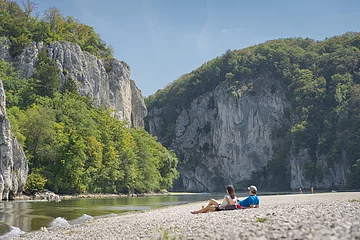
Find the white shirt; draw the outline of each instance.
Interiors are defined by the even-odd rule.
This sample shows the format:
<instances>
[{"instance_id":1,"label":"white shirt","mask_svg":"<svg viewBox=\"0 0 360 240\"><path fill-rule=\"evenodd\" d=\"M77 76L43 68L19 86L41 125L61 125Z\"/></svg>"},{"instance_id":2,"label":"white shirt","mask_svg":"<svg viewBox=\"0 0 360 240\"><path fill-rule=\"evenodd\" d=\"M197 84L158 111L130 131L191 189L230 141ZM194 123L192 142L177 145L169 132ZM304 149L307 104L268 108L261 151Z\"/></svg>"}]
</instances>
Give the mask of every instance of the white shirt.
<instances>
[{"instance_id":1,"label":"white shirt","mask_svg":"<svg viewBox=\"0 0 360 240\"><path fill-rule=\"evenodd\" d=\"M236 202L236 198L234 199L233 200L229 194L226 194L223 199L223 200L219 206L221 208L223 208L227 206L228 204L227 200L226 200L228 197L230 204L235 204Z\"/></svg>"}]
</instances>

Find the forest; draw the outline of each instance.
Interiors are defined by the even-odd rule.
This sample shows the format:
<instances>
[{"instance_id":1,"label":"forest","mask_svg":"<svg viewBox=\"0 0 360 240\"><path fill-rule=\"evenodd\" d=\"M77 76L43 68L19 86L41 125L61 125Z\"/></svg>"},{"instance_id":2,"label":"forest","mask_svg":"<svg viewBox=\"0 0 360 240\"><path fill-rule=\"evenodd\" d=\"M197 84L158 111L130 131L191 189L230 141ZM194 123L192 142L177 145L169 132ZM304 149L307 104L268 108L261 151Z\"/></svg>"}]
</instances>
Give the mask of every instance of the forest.
<instances>
[{"instance_id":1,"label":"forest","mask_svg":"<svg viewBox=\"0 0 360 240\"><path fill-rule=\"evenodd\" d=\"M60 86L59 70L54 60L49 58L44 48L38 55L38 63L31 79L22 79L11 63L0 60L0 77L3 82L6 95L6 106L12 132L23 147L29 162L29 172L25 189L27 193L34 193L44 188L61 194L71 194L87 192L92 193L134 193L155 192L171 188L173 180L179 175L176 169L177 161L175 154L164 147L143 129L129 129L127 122L121 122L112 116L112 110L93 106L92 101L89 97L79 95L75 81L69 77L64 84ZM93 28L79 22L72 17L64 17L58 9L52 8L45 11L42 19L35 13L36 5L30 1L24 1L22 8L17 2L8 0L0 0L0 31L1 41L9 40L11 56L16 58L31 41L47 44L56 41L67 41L79 44L82 50L90 53L102 59L105 63L113 58L111 49L95 32Z\"/></svg>"},{"instance_id":2,"label":"forest","mask_svg":"<svg viewBox=\"0 0 360 240\"><path fill-rule=\"evenodd\" d=\"M175 126L176 120L182 109L189 107L192 101L198 97L213 90L220 85L228 90L229 94L236 98L241 94L262 94L253 86L258 85L268 86L268 91L274 92L280 90L284 92L291 106L291 110L287 120L280 129L273 129L273 139L282 139L283 144L276 146L274 158L270 160L267 168L274 180L273 185L280 186L286 189L290 179L288 155L291 151L301 148L306 148L310 150L311 158L302 166L306 177L309 181L322 180L323 174L317 160L318 155L325 156L329 166L333 166L335 162L343 161L341 156L346 156L346 164L349 168L348 187L360 189L360 183L360 112L360 33L349 32L342 35L329 38L321 41L317 41L307 38L290 38L274 40L239 50L228 51L221 56L205 63L197 69L182 76L163 89L148 97L146 101L149 112L153 109L162 109L163 114L162 119L165 125L159 137L166 147L171 146L175 133ZM256 84L266 78L271 84Z\"/></svg>"}]
</instances>

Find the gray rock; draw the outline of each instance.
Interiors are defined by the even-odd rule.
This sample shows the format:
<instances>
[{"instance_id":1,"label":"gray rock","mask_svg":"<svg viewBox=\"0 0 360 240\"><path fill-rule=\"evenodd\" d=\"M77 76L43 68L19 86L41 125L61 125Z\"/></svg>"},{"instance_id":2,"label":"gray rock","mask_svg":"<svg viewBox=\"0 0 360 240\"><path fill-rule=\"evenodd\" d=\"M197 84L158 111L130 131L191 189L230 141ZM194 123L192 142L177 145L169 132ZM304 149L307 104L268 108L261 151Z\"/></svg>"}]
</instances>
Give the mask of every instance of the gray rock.
<instances>
[{"instance_id":1,"label":"gray rock","mask_svg":"<svg viewBox=\"0 0 360 240\"><path fill-rule=\"evenodd\" d=\"M21 193L24 189L26 181L26 177L28 170L28 163L24 153L21 147L15 138L10 131L10 124L6 114L6 107L5 94L2 82L0 78L0 199L12 199L17 193Z\"/></svg>"},{"instance_id":2,"label":"gray rock","mask_svg":"<svg viewBox=\"0 0 360 240\"><path fill-rule=\"evenodd\" d=\"M284 114L284 110L287 106L284 95L279 92L273 94L268 91L253 97L248 94L239 94L237 98L230 94L227 88L219 86L213 91L205 94L192 101L190 107L183 110L176 120L175 135L171 147L175 149L179 157L179 168L185 189L193 191L214 191L223 185L239 182L249 179L253 171L257 171L265 167L272 156L272 147L271 134L272 130L279 125ZM158 133L162 130L161 109L153 109L149 114L149 127L150 133L159 137Z\"/></svg>"},{"instance_id":3,"label":"gray rock","mask_svg":"<svg viewBox=\"0 0 360 240\"><path fill-rule=\"evenodd\" d=\"M58 42L54 42L46 46L42 43L37 43L33 42L27 46L21 54L13 59L5 56L9 56L8 50L10 50L4 39L4 44L0 43L0 56L3 56L6 61L12 62L16 69L19 70L21 77L26 78L30 78L33 74L38 61L37 57L40 50L45 47L49 57L54 59L60 70L61 85L70 77L75 81L80 94L91 98L96 106L104 106L106 109L110 108L114 110L114 116L121 121L127 121L130 127L144 127L143 118L147 112L141 92L136 88L135 83L130 81L130 67L124 62L114 59L110 62L111 70L107 73L103 61L90 53L81 50L78 44L62 41Z\"/></svg>"},{"instance_id":4,"label":"gray rock","mask_svg":"<svg viewBox=\"0 0 360 240\"><path fill-rule=\"evenodd\" d=\"M251 179L253 173L262 173L274 155L275 146L283 144L281 139L272 138L273 131L279 127L290 126L292 118L288 116L291 111L290 103L287 99L284 91L280 87L273 93L269 85L277 82L273 79L265 77L252 80L255 94L240 90L236 91L237 97L233 95L228 87L220 85L213 90L202 95L193 100L189 107L183 107L179 114L176 113L177 109L172 113L177 115L173 135L170 134L170 144L169 142L169 133L166 140L164 134L169 126L165 122L165 113L163 108L150 108L147 118L148 131L163 143L167 142L170 148L176 151L179 161L179 169L184 188L188 191L213 191L222 190L224 186L228 184L243 183ZM289 151L286 161L290 166L290 187L297 191L300 187L308 189L312 185L317 188L345 187L347 173L346 158L343 153L342 159L331 167L327 165L325 156L317 155L317 163L323 167L324 176L322 180L311 183L305 179L303 165L305 161L311 159L308 149L301 149L297 151ZM273 176L261 174L263 182L268 180ZM289 149L294 149L292 145Z\"/></svg>"},{"instance_id":5,"label":"gray rock","mask_svg":"<svg viewBox=\"0 0 360 240\"><path fill-rule=\"evenodd\" d=\"M86 223L71 225L65 231L61 228L52 229L48 232L40 231L25 233L20 239L138 239L257 239L360 239L359 224L360 217L359 213L360 207L359 203L353 202L350 208L348 200L360 198L360 193L356 192L335 194L331 193L310 195L306 194L275 196L260 196L260 208L217 212L198 214L190 214L191 210L197 209L209 202L205 201L167 207L121 215L113 218L102 218ZM273 212L281 212L282 216L266 216ZM264 222L259 222L259 217L266 217ZM336 214L332 219L329 214ZM292 209L296 206L296 212ZM334 210L333 205L337 206Z\"/></svg>"},{"instance_id":6,"label":"gray rock","mask_svg":"<svg viewBox=\"0 0 360 240\"><path fill-rule=\"evenodd\" d=\"M147 114L147 109L141 92L137 87L134 80L130 80L130 84L132 96L131 98L132 100L131 122L131 126L136 127L143 127L144 125L144 119Z\"/></svg>"},{"instance_id":7,"label":"gray rock","mask_svg":"<svg viewBox=\"0 0 360 240\"><path fill-rule=\"evenodd\" d=\"M75 80L80 94L91 98L96 106L103 106L114 110L113 116L122 121L127 121L130 127L144 127L143 118L147 115L147 110L140 90L136 87L135 82L130 80L130 68L126 63L114 59L110 62L111 70L107 73L103 61L87 52L81 50L79 45L67 42L54 42L46 46L42 43L31 42L18 57L12 58L10 54L9 40L4 37L0 37L0 57L6 61L11 62L23 78L30 78L33 74L38 61L38 54L45 46L49 57L54 59L60 70L59 73L62 85L70 77ZM6 117L5 102L5 94L1 84L0 95L1 99L0 118L0 148L1 152L0 157L0 199L8 199L23 191L26 181L26 177L28 170L27 160L21 147L10 131L9 119Z\"/></svg>"},{"instance_id":8,"label":"gray rock","mask_svg":"<svg viewBox=\"0 0 360 240\"><path fill-rule=\"evenodd\" d=\"M4 59L5 61L9 61L11 60L10 53L10 41L5 37L0 37L0 59Z\"/></svg>"},{"instance_id":9,"label":"gray rock","mask_svg":"<svg viewBox=\"0 0 360 240\"><path fill-rule=\"evenodd\" d=\"M346 188L346 181L348 173L348 170L346 157L343 150L342 152L340 161L333 163L333 166L329 166L324 155L317 154L317 164L322 166L324 176L322 180L317 179L312 183L308 180L305 177L304 171L302 166L307 160L311 159L309 149L301 149L296 153L292 152L289 158L290 162L291 178L290 184L292 189L297 190L301 187L306 186L309 188L312 184L317 190L317 188L322 189L342 188Z\"/></svg>"}]
</instances>

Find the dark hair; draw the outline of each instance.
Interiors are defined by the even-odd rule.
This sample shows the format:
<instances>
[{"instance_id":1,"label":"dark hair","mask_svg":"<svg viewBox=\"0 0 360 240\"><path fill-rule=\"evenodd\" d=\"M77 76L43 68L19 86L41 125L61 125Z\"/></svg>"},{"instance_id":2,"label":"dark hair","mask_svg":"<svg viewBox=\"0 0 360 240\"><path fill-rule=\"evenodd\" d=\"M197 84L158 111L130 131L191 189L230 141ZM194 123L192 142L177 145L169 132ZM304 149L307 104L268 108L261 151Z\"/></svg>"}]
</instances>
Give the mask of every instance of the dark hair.
<instances>
[{"instance_id":1,"label":"dark hair","mask_svg":"<svg viewBox=\"0 0 360 240\"><path fill-rule=\"evenodd\" d=\"M256 194L257 194L257 191L253 190L251 190L251 193Z\"/></svg>"},{"instance_id":2,"label":"dark hair","mask_svg":"<svg viewBox=\"0 0 360 240\"><path fill-rule=\"evenodd\" d=\"M228 185L226 189L228 192L231 198L234 199L235 197L235 190L233 186L234 185Z\"/></svg>"}]
</instances>

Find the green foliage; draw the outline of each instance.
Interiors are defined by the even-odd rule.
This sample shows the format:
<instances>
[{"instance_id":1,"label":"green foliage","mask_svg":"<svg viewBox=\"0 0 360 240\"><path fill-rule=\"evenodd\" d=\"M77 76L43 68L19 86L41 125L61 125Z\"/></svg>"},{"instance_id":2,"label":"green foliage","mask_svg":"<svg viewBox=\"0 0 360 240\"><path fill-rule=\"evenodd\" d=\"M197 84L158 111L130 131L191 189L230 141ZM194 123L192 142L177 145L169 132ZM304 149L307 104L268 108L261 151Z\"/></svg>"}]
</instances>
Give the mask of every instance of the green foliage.
<instances>
[{"instance_id":1,"label":"green foliage","mask_svg":"<svg viewBox=\"0 0 360 240\"><path fill-rule=\"evenodd\" d=\"M0 78L2 79L4 87L6 90L6 102L7 108L14 106L19 106L21 107L25 105L30 101L31 97L31 87L27 79L20 79L17 72L14 69L11 64L6 62L2 58L0 61Z\"/></svg>"},{"instance_id":2,"label":"green foliage","mask_svg":"<svg viewBox=\"0 0 360 240\"><path fill-rule=\"evenodd\" d=\"M76 84L76 82L70 77L69 76L63 85L61 91L62 89L62 93L68 92L71 93L77 93L78 91Z\"/></svg>"},{"instance_id":3,"label":"green foliage","mask_svg":"<svg viewBox=\"0 0 360 240\"><path fill-rule=\"evenodd\" d=\"M318 181L322 181L323 179L323 173L322 166L318 164L311 160L309 160L305 162L302 167L303 167L305 175L305 178L309 180L312 183L314 183L317 178Z\"/></svg>"},{"instance_id":4,"label":"green foliage","mask_svg":"<svg viewBox=\"0 0 360 240\"><path fill-rule=\"evenodd\" d=\"M46 50L44 47L40 52L38 56L39 63L34 72L33 81L33 85L35 93L40 96L44 96L53 97L58 90L60 83L59 70L55 62L55 60L51 59L47 56Z\"/></svg>"},{"instance_id":5,"label":"green foliage","mask_svg":"<svg viewBox=\"0 0 360 240\"><path fill-rule=\"evenodd\" d=\"M21 123L27 122L27 116L23 110L16 106L12 107L7 109L7 114L9 119L11 123L11 131L14 135L21 146L24 146L26 139L26 137L21 133L23 125L22 127Z\"/></svg>"},{"instance_id":6,"label":"green foliage","mask_svg":"<svg viewBox=\"0 0 360 240\"><path fill-rule=\"evenodd\" d=\"M94 28L82 23L70 16L64 17L58 9L53 7L46 10L42 19L32 16L35 4L31 1L27 1L23 11L16 1L10 0L0 0L0 35L8 37L10 41L10 50L12 55L15 56L21 53L26 46L33 41L38 42L42 41L46 43L63 40L79 44L83 51L87 51L99 57L106 59L112 59L113 51L112 47L107 45L94 30Z\"/></svg>"},{"instance_id":7,"label":"green foliage","mask_svg":"<svg viewBox=\"0 0 360 240\"><path fill-rule=\"evenodd\" d=\"M126 125L111 116L111 111L98 109L88 104L88 100L76 93L65 92L64 94L55 93L53 98L37 96L35 103L31 105L24 111L14 107L10 109L11 124L16 126L17 132L23 135L25 151L28 158L31 173L37 172L47 179L46 188L59 193L97 192L106 193L140 193L158 191L171 188L173 179L177 177L177 159L173 153L167 150L143 129L129 129Z\"/></svg>"},{"instance_id":8,"label":"green foliage","mask_svg":"<svg viewBox=\"0 0 360 240\"><path fill-rule=\"evenodd\" d=\"M42 176L39 174L35 172L31 172L33 173L27 175L27 179L25 187L25 192L27 192L33 194L39 191L43 190L46 183L46 179Z\"/></svg>"},{"instance_id":9,"label":"green foliage","mask_svg":"<svg viewBox=\"0 0 360 240\"><path fill-rule=\"evenodd\" d=\"M360 150L358 146L360 139L360 73L359 69L360 49L360 33L348 33L319 41L309 39L296 38L275 40L240 50L228 51L224 54L204 64L196 70L184 75L163 89L145 99L149 111L154 108L161 108L163 113L161 119L164 131L158 134L165 146L169 146L173 141L175 120L184 108L189 107L193 100L220 85L235 97L239 94L249 94L253 96L264 91L274 93L280 90L285 93L291 105L291 112L283 124L282 135L289 139L294 147L292 150L285 142L280 144L268 167L271 175L284 177L283 172L287 172L289 155L290 151L296 151L301 148L309 150L310 158L304 165L307 179L311 181L322 181L324 170L317 161L317 156L324 156L330 167L346 158L349 166L353 166L360 157ZM360 188L356 167L350 167L349 184L354 188Z\"/></svg>"},{"instance_id":10,"label":"green foliage","mask_svg":"<svg viewBox=\"0 0 360 240\"><path fill-rule=\"evenodd\" d=\"M114 118L112 111L94 107L89 98L80 96L77 90L75 82L68 76L67 80L59 93L59 71L54 62L46 56L46 52L42 51L39 55L39 63L31 80L21 79L10 64L0 60L0 77L2 78L7 99L7 111L13 132L23 147L29 162L29 175L26 190L32 193L45 188L58 193L67 193L71 194L84 192L105 193L136 193L153 192L171 188L174 180L179 175L176 170L177 160L175 154L167 150L143 129L131 129L127 127L127 123L121 122Z\"/></svg>"},{"instance_id":11,"label":"green foliage","mask_svg":"<svg viewBox=\"0 0 360 240\"><path fill-rule=\"evenodd\" d=\"M230 81L234 80L235 76L234 74L230 72L231 73L226 73L225 78L226 81Z\"/></svg>"},{"instance_id":12,"label":"green foliage","mask_svg":"<svg viewBox=\"0 0 360 240\"><path fill-rule=\"evenodd\" d=\"M271 220L270 218L266 218L265 216L265 218L259 217L258 216L256 221L260 223L261 223Z\"/></svg>"}]
</instances>

